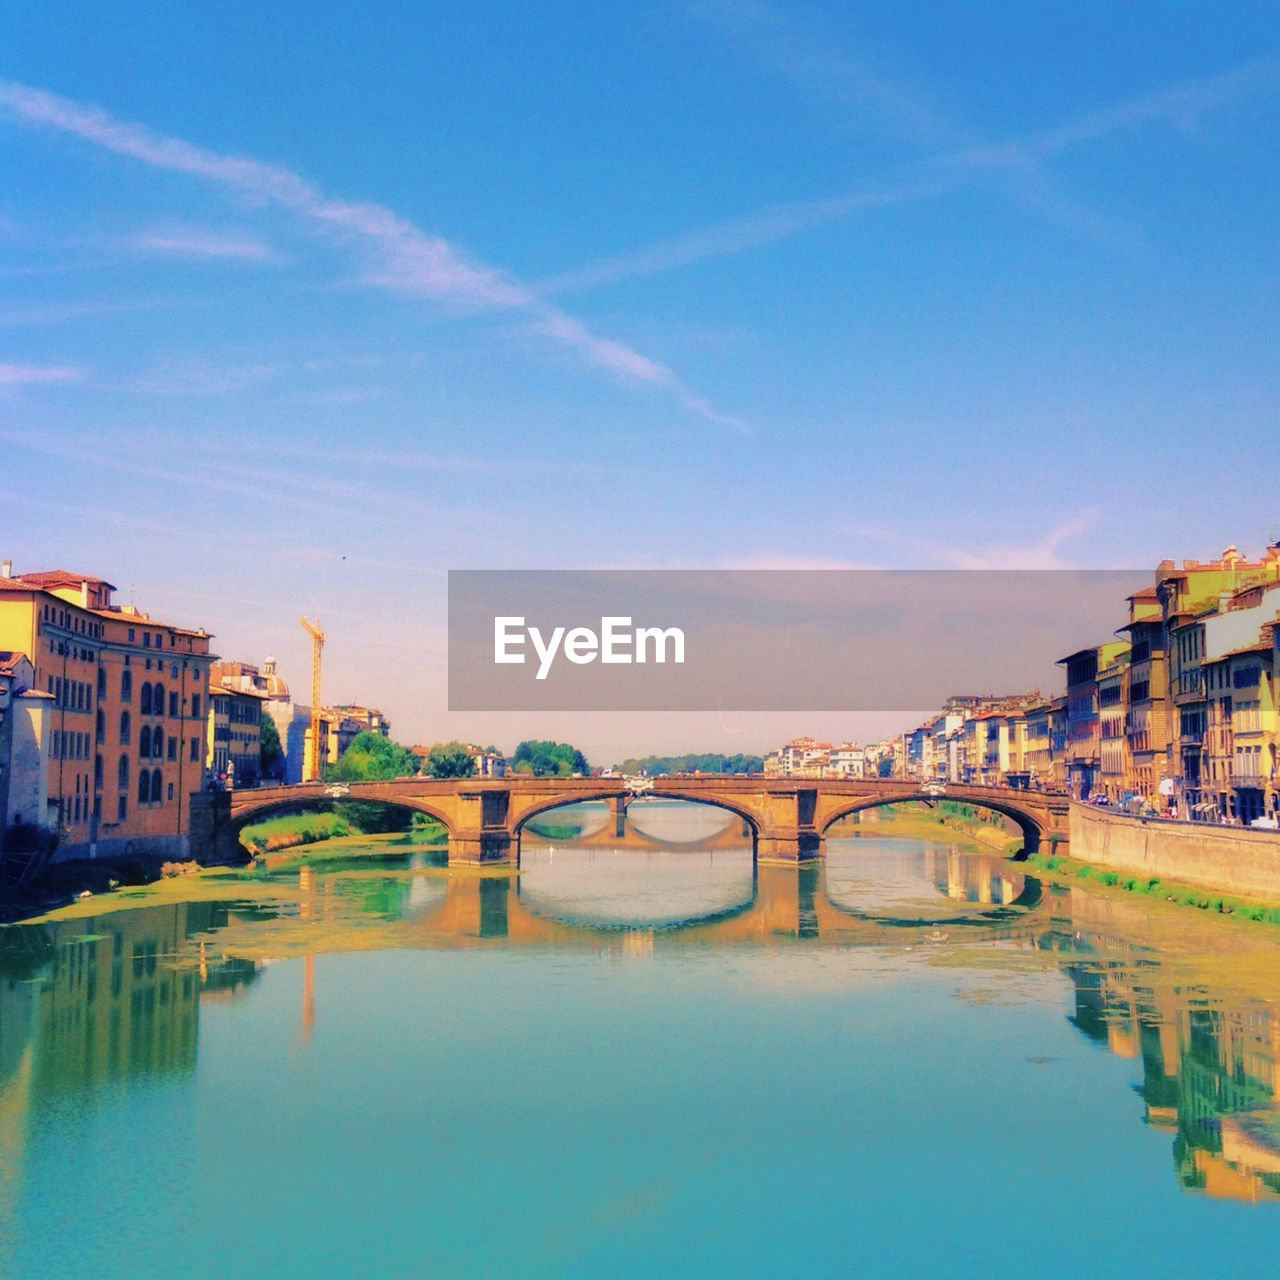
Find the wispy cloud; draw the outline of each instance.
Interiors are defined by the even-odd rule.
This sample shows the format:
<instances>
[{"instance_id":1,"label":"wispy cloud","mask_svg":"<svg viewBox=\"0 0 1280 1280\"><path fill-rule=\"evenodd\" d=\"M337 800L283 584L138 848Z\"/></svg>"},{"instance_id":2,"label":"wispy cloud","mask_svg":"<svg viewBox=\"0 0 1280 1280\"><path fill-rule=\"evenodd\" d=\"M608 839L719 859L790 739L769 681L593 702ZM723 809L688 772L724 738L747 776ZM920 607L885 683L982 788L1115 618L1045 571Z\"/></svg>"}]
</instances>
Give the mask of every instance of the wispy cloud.
<instances>
[{"instance_id":1,"label":"wispy cloud","mask_svg":"<svg viewBox=\"0 0 1280 1280\"><path fill-rule=\"evenodd\" d=\"M939 161L954 166L1000 168L1029 166L1080 145L1117 133L1134 132L1151 125L1169 126L1185 134L1194 133L1208 113L1237 105L1259 92L1275 91L1280 85L1280 56L1266 55L1219 74L1180 82L1155 92L1107 105L1073 120L1007 142L961 150Z\"/></svg>"},{"instance_id":2,"label":"wispy cloud","mask_svg":"<svg viewBox=\"0 0 1280 1280\"><path fill-rule=\"evenodd\" d=\"M235 260L263 263L279 261L279 257L262 241L244 234L229 234L202 227L177 225L151 229L126 241L126 246L154 255L197 260Z\"/></svg>"},{"instance_id":3,"label":"wispy cloud","mask_svg":"<svg viewBox=\"0 0 1280 1280\"><path fill-rule=\"evenodd\" d=\"M142 125L118 120L98 108L11 81L0 81L0 105L24 122L58 130L153 167L209 180L291 211L306 223L365 253L364 283L464 310L516 311L531 320L535 330L557 344L575 350L591 365L627 379L666 391L689 409L714 422L746 430L741 420L717 411L683 385L671 369L614 340L601 336L550 304L508 274L472 260L443 238L426 234L393 211L379 204L335 200L287 169L250 158L217 154L180 139L159 134Z\"/></svg>"},{"instance_id":4,"label":"wispy cloud","mask_svg":"<svg viewBox=\"0 0 1280 1280\"><path fill-rule=\"evenodd\" d=\"M156 299L132 300L88 300L53 303L19 304L0 308L0 327L35 327L52 326L105 315L156 309L178 305L174 302Z\"/></svg>"},{"instance_id":5,"label":"wispy cloud","mask_svg":"<svg viewBox=\"0 0 1280 1280\"><path fill-rule=\"evenodd\" d=\"M57 383L78 380L83 376L83 370L73 366L57 365L24 365L0 363L0 386L7 386Z\"/></svg>"},{"instance_id":6,"label":"wispy cloud","mask_svg":"<svg viewBox=\"0 0 1280 1280\"><path fill-rule=\"evenodd\" d=\"M888 76L864 60L832 45L828 40L806 33L793 17L757 0L698 0L688 12L749 53L754 59L787 77L807 93L837 105L848 113L850 127L859 128L871 119L877 128L903 139L935 145L955 145L963 136L951 113L932 94L900 77Z\"/></svg>"},{"instance_id":7,"label":"wispy cloud","mask_svg":"<svg viewBox=\"0 0 1280 1280\"><path fill-rule=\"evenodd\" d=\"M233 394L271 379L283 371L283 365L262 362L240 365L218 365L201 360L170 360L133 380L131 390L145 395L178 396L186 395L207 396Z\"/></svg>"},{"instance_id":8,"label":"wispy cloud","mask_svg":"<svg viewBox=\"0 0 1280 1280\"><path fill-rule=\"evenodd\" d=\"M1016 174L1020 199L1040 213L1094 237L1114 241L1118 234L1129 244L1141 239L1129 228L1119 233L1112 223L1052 192L1044 179L1044 163L1059 154L1113 134L1166 125L1186 134L1195 131L1208 113L1236 105L1254 95L1280 88L1280 57L1263 57L1218 75L1185 81L1154 93L1111 104L1066 123L995 144L962 146L904 164L882 187L784 203L673 236L560 273L541 282L539 287L548 294L641 278L776 243L811 228L894 205L937 197L993 173ZM751 13L763 8L750 0L711 5L714 10Z\"/></svg>"},{"instance_id":9,"label":"wispy cloud","mask_svg":"<svg viewBox=\"0 0 1280 1280\"><path fill-rule=\"evenodd\" d=\"M941 567L968 570L1032 570L1075 569L1081 567L1062 554L1063 543L1098 526L1099 512L1090 507L1065 520L1032 543L985 544L970 548L949 544L943 541L890 530L862 527L852 531L856 537L905 548L927 561L926 567Z\"/></svg>"},{"instance_id":10,"label":"wispy cloud","mask_svg":"<svg viewBox=\"0 0 1280 1280\"><path fill-rule=\"evenodd\" d=\"M742 253L788 237L816 225L933 194L954 185L954 180L942 184L936 180L888 187L881 191L858 191L835 197L782 203L763 210L674 236L625 254L608 257L539 282L536 288L550 294L652 275L709 259Z\"/></svg>"}]
</instances>

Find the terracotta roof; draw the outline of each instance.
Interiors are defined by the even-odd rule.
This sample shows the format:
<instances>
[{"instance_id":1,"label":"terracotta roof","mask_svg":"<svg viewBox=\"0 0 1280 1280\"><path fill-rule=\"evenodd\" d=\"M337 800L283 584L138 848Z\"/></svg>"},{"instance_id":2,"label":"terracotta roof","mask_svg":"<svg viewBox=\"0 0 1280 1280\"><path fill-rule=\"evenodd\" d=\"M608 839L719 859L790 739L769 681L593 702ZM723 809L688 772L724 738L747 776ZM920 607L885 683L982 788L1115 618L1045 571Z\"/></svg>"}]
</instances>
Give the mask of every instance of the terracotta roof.
<instances>
[{"instance_id":1,"label":"terracotta roof","mask_svg":"<svg viewBox=\"0 0 1280 1280\"><path fill-rule=\"evenodd\" d=\"M1234 656L1257 652L1271 652L1273 648L1273 642L1269 639L1257 641L1253 643L1235 648L1225 652L1216 659L1205 659L1205 665Z\"/></svg>"},{"instance_id":2,"label":"terracotta roof","mask_svg":"<svg viewBox=\"0 0 1280 1280\"><path fill-rule=\"evenodd\" d=\"M20 575L17 580L46 589L61 587L78 587L83 583L99 586L105 586L112 591L116 590L115 586L103 579L91 575L74 573L63 569L56 569Z\"/></svg>"},{"instance_id":3,"label":"terracotta roof","mask_svg":"<svg viewBox=\"0 0 1280 1280\"><path fill-rule=\"evenodd\" d=\"M26 659L26 655L20 651L0 651L0 674L12 674L17 667L19 662Z\"/></svg>"},{"instance_id":4,"label":"terracotta roof","mask_svg":"<svg viewBox=\"0 0 1280 1280\"><path fill-rule=\"evenodd\" d=\"M240 688L224 684L216 680L211 680L209 685L210 693L220 693L233 696L237 695L249 697L264 701L268 699L268 695L261 690L249 688Z\"/></svg>"},{"instance_id":5,"label":"terracotta roof","mask_svg":"<svg viewBox=\"0 0 1280 1280\"><path fill-rule=\"evenodd\" d=\"M110 609L89 609L88 612L105 619L126 624L132 623L137 627L169 631L179 635L188 635L194 638L212 639L214 634L202 628L194 629L158 620L143 612L125 612L117 606Z\"/></svg>"}]
</instances>

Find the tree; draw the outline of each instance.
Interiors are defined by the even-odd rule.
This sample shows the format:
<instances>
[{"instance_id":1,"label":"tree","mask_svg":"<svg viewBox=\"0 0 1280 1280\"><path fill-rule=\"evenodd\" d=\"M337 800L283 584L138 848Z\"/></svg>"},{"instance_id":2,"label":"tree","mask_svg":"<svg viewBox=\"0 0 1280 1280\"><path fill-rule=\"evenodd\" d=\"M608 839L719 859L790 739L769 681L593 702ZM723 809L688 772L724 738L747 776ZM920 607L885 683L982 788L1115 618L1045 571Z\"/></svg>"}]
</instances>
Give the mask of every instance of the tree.
<instances>
[{"instance_id":1,"label":"tree","mask_svg":"<svg viewBox=\"0 0 1280 1280\"><path fill-rule=\"evenodd\" d=\"M363 731L355 736L336 764L325 769L326 779L342 781L377 781L412 775L418 771L418 759L407 748L375 732Z\"/></svg>"},{"instance_id":2,"label":"tree","mask_svg":"<svg viewBox=\"0 0 1280 1280\"><path fill-rule=\"evenodd\" d=\"M435 778L470 777L476 768L472 748L466 744L454 740L435 744L430 747L424 764L424 772Z\"/></svg>"},{"instance_id":3,"label":"tree","mask_svg":"<svg viewBox=\"0 0 1280 1280\"><path fill-rule=\"evenodd\" d=\"M283 753L277 729L273 719L264 709L260 716L260 772L263 777L278 777L283 759Z\"/></svg>"},{"instance_id":4,"label":"tree","mask_svg":"<svg viewBox=\"0 0 1280 1280\"><path fill-rule=\"evenodd\" d=\"M570 744L553 742L548 740L528 740L519 744L512 759L515 773L528 773L538 777L544 776L565 777L574 774L585 775L589 773L589 765L584 755Z\"/></svg>"}]
</instances>

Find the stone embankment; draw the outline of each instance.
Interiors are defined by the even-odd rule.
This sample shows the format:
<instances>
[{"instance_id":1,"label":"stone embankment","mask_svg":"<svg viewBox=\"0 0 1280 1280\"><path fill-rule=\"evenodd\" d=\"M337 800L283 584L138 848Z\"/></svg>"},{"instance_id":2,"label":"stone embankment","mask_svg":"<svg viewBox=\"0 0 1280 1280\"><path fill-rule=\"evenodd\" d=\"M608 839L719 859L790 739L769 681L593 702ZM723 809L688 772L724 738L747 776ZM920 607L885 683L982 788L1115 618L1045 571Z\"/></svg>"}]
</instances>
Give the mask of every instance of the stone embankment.
<instances>
[{"instance_id":1,"label":"stone embankment","mask_svg":"<svg viewBox=\"0 0 1280 1280\"><path fill-rule=\"evenodd\" d=\"M1280 901L1280 831L1220 826L1129 816L1075 802L1070 812L1070 855L1074 860L1118 871L1249 897Z\"/></svg>"}]
</instances>

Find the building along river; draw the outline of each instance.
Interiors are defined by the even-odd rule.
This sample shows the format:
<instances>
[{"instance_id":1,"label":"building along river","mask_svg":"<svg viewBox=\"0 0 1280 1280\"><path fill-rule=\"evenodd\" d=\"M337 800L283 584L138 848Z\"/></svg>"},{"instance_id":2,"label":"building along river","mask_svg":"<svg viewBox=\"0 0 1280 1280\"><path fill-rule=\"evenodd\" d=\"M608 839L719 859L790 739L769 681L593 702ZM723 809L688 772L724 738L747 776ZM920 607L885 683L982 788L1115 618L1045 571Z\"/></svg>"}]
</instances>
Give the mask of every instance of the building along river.
<instances>
[{"instance_id":1,"label":"building along river","mask_svg":"<svg viewBox=\"0 0 1280 1280\"><path fill-rule=\"evenodd\" d=\"M318 846L270 872L221 870L81 903L37 923L0 929L0 1273L7 1277L655 1275L1248 1275L1272 1270L1280 1221L1280 931L1101 889L1041 884L998 856L875 832L831 840L824 864L803 868L754 865L749 847L677 845L618 850L553 840L526 845L519 874L452 873L416 853L325 860Z\"/></svg>"}]
</instances>

